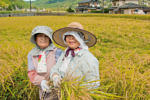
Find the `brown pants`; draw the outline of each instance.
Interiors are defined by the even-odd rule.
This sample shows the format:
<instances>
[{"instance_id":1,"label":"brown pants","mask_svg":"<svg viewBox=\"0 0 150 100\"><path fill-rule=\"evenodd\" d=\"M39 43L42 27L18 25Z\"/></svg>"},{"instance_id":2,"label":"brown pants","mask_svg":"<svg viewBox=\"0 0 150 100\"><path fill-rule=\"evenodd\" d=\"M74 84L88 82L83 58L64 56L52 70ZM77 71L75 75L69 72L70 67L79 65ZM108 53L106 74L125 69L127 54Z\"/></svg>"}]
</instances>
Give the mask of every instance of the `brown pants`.
<instances>
[{"instance_id":1,"label":"brown pants","mask_svg":"<svg viewBox=\"0 0 150 100\"><path fill-rule=\"evenodd\" d=\"M58 96L56 92L52 91L49 93L43 92L40 88L39 91L40 100L59 100Z\"/></svg>"}]
</instances>

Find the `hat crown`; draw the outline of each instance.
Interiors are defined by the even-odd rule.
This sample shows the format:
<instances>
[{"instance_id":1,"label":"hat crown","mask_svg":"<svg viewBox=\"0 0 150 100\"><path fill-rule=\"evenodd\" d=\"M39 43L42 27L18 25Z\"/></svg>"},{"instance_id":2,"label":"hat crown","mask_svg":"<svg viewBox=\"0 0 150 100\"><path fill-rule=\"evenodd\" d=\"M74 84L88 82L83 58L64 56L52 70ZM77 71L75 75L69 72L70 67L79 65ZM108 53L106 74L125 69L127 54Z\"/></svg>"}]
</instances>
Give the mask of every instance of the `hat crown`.
<instances>
[{"instance_id":1,"label":"hat crown","mask_svg":"<svg viewBox=\"0 0 150 100\"><path fill-rule=\"evenodd\" d=\"M41 32L45 31L49 34L52 34L52 30L53 31L50 27L46 26L37 26L32 30L32 34L30 35L34 35L38 33L43 33ZM44 32L44 34L45 34L45 33Z\"/></svg>"},{"instance_id":2,"label":"hat crown","mask_svg":"<svg viewBox=\"0 0 150 100\"><path fill-rule=\"evenodd\" d=\"M73 22L69 24L68 27L75 28L83 29L83 27L80 23L76 22Z\"/></svg>"}]
</instances>

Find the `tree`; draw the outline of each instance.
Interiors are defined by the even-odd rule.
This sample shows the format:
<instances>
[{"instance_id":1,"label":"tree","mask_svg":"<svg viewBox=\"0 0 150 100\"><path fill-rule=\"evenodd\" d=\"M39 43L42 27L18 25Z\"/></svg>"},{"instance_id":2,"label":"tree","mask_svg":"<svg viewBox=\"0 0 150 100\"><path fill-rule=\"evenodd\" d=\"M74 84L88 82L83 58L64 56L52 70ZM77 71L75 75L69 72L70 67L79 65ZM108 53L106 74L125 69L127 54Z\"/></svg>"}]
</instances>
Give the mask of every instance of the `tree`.
<instances>
[{"instance_id":1,"label":"tree","mask_svg":"<svg viewBox=\"0 0 150 100\"><path fill-rule=\"evenodd\" d=\"M67 12L75 12L70 6L67 10Z\"/></svg>"},{"instance_id":2,"label":"tree","mask_svg":"<svg viewBox=\"0 0 150 100\"><path fill-rule=\"evenodd\" d=\"M25 4L26 6L26 3L22 0L0 0L0 7L2 7L2 8L10 11L15 10L17 9L15 8L20 8L20 9L24 7Z\"/></svg>"}]
</instances>

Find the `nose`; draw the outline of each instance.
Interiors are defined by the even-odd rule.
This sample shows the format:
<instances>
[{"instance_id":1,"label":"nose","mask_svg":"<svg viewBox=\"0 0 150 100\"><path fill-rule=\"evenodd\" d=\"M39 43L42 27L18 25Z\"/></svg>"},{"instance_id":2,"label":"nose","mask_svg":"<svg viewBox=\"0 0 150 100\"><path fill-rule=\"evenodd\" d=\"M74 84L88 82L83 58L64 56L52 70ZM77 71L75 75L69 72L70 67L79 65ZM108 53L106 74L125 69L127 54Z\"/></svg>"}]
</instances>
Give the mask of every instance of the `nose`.
<instances>
[{"instance_id":1,"label":"nose","mask_svg":"<svg viewBox=\"0 0 150 100\"><path fill-rule=\"evenodd\" d=\"M73 40L73 37L70 37L70 40Z\"/></svg>"}]
</instances>

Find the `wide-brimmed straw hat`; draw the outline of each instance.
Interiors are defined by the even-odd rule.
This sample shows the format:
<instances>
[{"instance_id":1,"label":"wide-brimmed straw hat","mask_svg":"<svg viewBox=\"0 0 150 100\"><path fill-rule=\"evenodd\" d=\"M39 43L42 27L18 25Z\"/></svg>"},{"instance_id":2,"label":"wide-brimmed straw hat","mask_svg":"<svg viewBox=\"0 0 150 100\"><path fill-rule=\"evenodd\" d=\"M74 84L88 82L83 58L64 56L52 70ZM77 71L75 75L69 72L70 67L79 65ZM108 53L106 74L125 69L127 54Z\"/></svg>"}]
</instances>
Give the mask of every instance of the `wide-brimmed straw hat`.
<instances>
[{"instance_id":1,"label":"wide-brimmed straw hat","mask_svg":"<svg viewBox=\"0 0 150 100\"><path fill-rule=\"evenodd\" d=\"M66 27L56 30L53 34L52 37L56 44L60 45L61 46L66 47L66 43L65 45L63 38L64 33L68 32L69 31L74 31L82 33L84 36L84 40L87 46L90 47L94 46L96 44L97 40L95 36L91 33L85 30L83 30L83 26L79 23L77 22L73 22L71 23Z\"/></svg>"}]
</instances>

